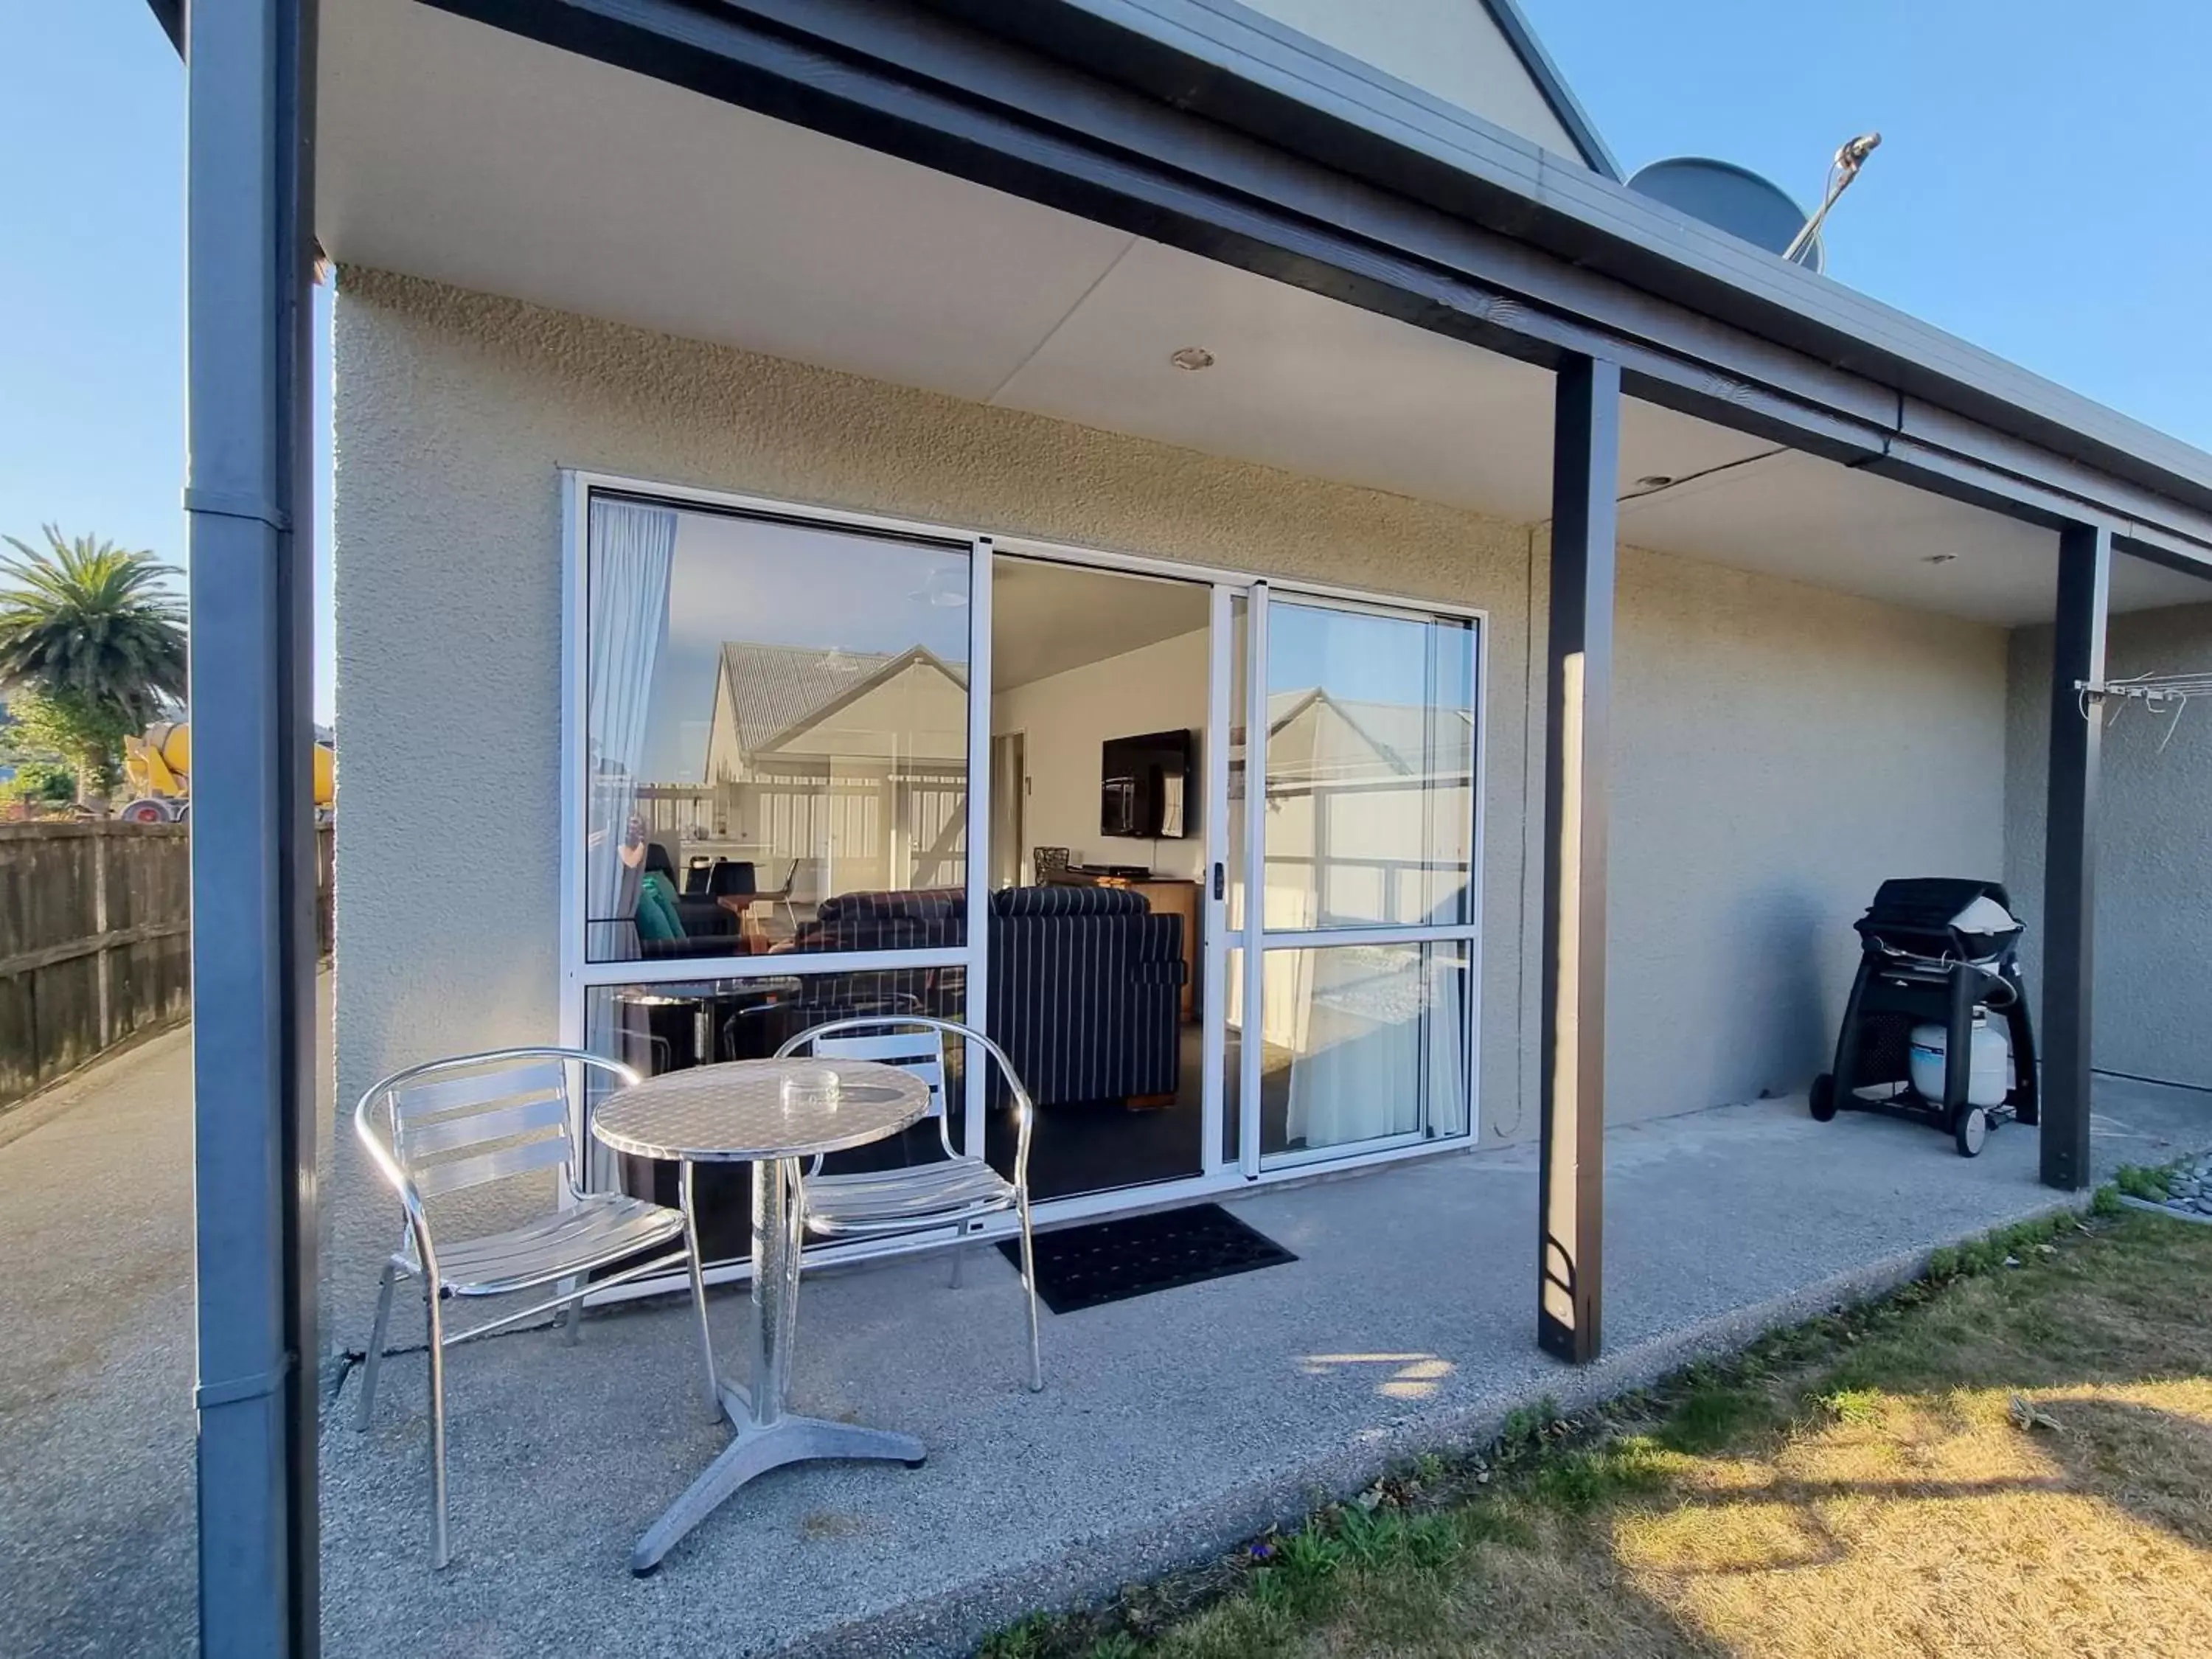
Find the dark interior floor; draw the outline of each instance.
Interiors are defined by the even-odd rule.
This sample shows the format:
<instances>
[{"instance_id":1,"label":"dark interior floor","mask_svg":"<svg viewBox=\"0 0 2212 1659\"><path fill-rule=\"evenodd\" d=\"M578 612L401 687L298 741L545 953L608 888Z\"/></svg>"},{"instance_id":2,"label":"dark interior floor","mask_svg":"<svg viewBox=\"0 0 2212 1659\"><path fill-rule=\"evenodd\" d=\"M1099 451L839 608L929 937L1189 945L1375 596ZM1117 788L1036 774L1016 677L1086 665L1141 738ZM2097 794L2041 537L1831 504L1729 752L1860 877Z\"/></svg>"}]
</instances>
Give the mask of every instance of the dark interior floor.
<instances>
[{"instance_id":1,"label":"dark interior floor","mask_svg":"<svg viewBox=\"0 0 2212 1659\"><path fill-rule=\"evenodd\" d=\"M1203 1097L1202 1026L1194 1022L1182 1027L1182 1063L1179 1091L1171 1103L1156 1109L1132 1109L1122 1100L1060 1103L1040 1109L1032 1136L1030 1172L1032 1199L1037 1202L1190 1178L1202 1171ZM750 1256L750 1165L700 1166L697 1184L702 1249L710 1260L737 1261ZM944 1155L936 1125L924 1121L888 1139L831 1157L823 1166L830 1173L884 1169L940 1158ZM1286 1146L1288 1067L1270 1066L1263 1081L1262 1146L1272 1152ZM1012 1175L1017 1130L1010 1111L993 1111L986 1125L985 1155L994 1168ZM659 1201L675 1202L674 1166L655 1165L652 1179ZM956 1104L950 1116L952 1144L964 1145L964 1109ZM1224 1158L1235 1158L1233 1098ZM1237 1039L1232 1032L1228 1060L1232 1075L1237 1065ZM948 1092L957 1103L963 1093L957 1080Z\"/></svg>"}]
</instances>

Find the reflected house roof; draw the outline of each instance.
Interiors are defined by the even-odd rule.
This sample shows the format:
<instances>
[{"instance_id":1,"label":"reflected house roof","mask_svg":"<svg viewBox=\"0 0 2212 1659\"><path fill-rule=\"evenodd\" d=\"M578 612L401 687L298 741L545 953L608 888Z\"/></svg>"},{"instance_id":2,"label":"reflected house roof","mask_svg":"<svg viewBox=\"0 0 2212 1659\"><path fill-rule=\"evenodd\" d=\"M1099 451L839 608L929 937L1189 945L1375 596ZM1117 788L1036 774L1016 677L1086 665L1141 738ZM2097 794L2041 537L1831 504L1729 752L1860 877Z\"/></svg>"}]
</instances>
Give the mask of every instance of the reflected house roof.
<instances>
[{"instance_id":1,"label":"reflected house roof","mask_svg":"<svg viewBox=\"0 0 2212 1659\"><path fill-rule=\"evenodd\" d=\"M707 778L734 775L746 758L785 749L825 719L919 664L933 667L964 690L966 674L921 646L896 653L868 653L744 641L725 641L721 647L714 709L708 738Z\"/></svg>"},{"instance_id":2,"label":"reflected house roof","mask_svg":"<svg viewBox=\"0 0 2212 1659\"><path fill-rule=\"evenodd\" d=\"M1439 709L1417 704L1341 698L1317 687L1270 694L1268 770L1272 785L1349 776L1373 776L1378 769L1405 776L1468 776L1472 768L1474 728L1472 710ZM1302 748L1298 739L1301 726L1310 731L1310 745Z\"/></svg>"}]
</instances>

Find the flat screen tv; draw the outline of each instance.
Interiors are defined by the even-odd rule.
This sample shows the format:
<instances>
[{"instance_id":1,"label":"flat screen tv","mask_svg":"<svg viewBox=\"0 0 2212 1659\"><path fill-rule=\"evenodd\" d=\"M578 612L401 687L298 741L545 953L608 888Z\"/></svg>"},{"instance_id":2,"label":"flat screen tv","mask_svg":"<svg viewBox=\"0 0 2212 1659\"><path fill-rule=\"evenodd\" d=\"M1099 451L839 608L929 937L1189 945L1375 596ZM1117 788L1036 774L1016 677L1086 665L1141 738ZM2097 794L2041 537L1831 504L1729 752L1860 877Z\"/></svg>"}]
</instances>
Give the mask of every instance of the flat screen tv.
<instances>
[{"instance_id":1,"label":"flat screen tv","mask_svg":"<svg viewBox=\"0 0 2212 1659\"><path fill-rule=\"evenodd\" d=\"M1109 836L1152 839L1183 837L1190 833L1189 802L1194 747L1192 732L1185 729L1110 739L1103 744L1101 834Z\"/></svg>"}]
</instances>

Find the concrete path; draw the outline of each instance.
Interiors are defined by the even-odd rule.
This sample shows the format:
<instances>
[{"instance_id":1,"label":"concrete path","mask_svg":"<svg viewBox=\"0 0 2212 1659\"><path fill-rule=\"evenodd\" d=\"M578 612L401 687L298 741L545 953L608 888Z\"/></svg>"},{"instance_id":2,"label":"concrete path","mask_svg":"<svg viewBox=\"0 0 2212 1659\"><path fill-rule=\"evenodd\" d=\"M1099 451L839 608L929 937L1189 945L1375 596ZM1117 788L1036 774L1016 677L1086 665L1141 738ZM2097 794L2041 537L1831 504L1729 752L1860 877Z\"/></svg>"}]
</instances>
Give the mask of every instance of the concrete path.
<instances>
[{"instance_id":1,"label":"concrete path","mask_svg":"<svg viewBox=\"0 0 2212 1659\"><path fill-rule=\"evenodd\" d=\"M676 1659L702 1652L940 1659L1031 1607L1083 1598L1190 1560L1369 1479L1396 1457L1485 1438L1511 1407L1550 1395L1571 1408L1917 1272L1929 1249L2062 1204L2036 1177L2036 1135L2008 1128L1971 1162L1930 1129L1858 1114L1817 1125L1798 1099L1718 1109L1617 1130L1607 1136L1606 1354L1580 1371L1541 1357L1533 1345L1536 1161L1530 1147L1445 1158L1240 1199L1236 1211L1297 1255L1296 1263L1046 1319L1044 1394L1021 1389L1021 1296L1013 1272L993 1253L951 1291L940 1258L810 1279L801 1309L792 1392L799 1409L915 1433L930 1449L925 1468L827 1463L772 1474L737 1495L643 1582L625 1568L634 1538L728 1441L700 1408L694 1328L681 1303L597 1314L573 1347L544 1331L459 1350L450 1370L455 1564L444 1574L428 1570L423 1361L392 1361L369 1434L327 1419L323 1447L325 1626L329 1652L507 1659L556 1652ZM2098 1163L2157 1163L2212 1141L2212 1097L2103 1079L2098 1090ZM355 1305L340 1328L366 1330L368 1274L358 1267L333 1299ZM739 1366L738 1300L724 1294L714 1310L726 1356ZM419 1314L394 1326L416 1341Z\"/></svg>"},{"instance_id":2,"label":"concrete path","mask_svg":"<svg viewBox=\"0 0 2212 1659\"><path fill-rule=\"evenodd\" d=\"M191 1065L189 1031L159 1036L0 1115L0 1653L16 1659L181 1654L196 1648L192 1379Z\"/></svg>"},{"instance_id":3,"label":"concrete path","mask_svg":"<svg viewBox=\"0 0 2212 1659\"><path fill-rule=\"evenodd\" d=\"M1621 1388L1684 1355L1907 1270L1919 1251L2051 1203L2033 1179L2033 1137L2012 1131L1972 1165L1930 1133L1867 1119L1819 1130L1786 1102L1642 1125L1609 1137L1609 1358L1592 1373L1568 1373L1534 1355L1528 1340L1534 1157L1520 1148L1251 1199L1242 1212L1302 1255L1297 1265L1048 1322L1048 1394L1018 1388L1018 1291L998 1263L979 1261L969 1291L950 1292L934 1261L810 1282L799 1383L807 1402L923 1431L933 1455L923 1473L826 1467L764 1482L691 1540L659 1579L640 1584L622 1568L631 1535L723 1442L698 1409L682 1310L652 1308L595 1317L577 1349L534 1333L464 1351L455 1377L456 1569L426 1571L420 1358L396 1360L374 1434L331 1426L324 1443L326 1652L468 1656L825 1650L939 1654L1018 1611L1175 1563L1393 1454L1477 1431L1520 1399ZM189 1654L194 1646L189 1038L159 1037L0 1119L0 1647L7 1659ZM2156 1162L2212 1141L2212 1098L2106 1079L2099 1085L2098 1163ZM359 1214L342 1158L328 1187L338 1247L389 1232L388 1208ZM374 1252L331 1265L340 1328L357 1324ZM721 1297L716 1316L733 1337L737 1304Z\"/></svg>"}]
</instances>

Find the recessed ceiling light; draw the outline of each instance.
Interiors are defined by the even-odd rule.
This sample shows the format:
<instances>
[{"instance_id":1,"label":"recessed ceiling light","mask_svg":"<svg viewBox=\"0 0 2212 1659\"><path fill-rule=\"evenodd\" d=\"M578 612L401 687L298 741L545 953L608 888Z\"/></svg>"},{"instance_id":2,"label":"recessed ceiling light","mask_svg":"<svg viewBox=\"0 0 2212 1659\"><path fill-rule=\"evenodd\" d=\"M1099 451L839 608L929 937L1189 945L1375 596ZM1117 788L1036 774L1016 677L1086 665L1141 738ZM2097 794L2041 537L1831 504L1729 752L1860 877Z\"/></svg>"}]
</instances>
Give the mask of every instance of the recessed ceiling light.
<instances>
[{"instance_id":1,"label":"recessed ceiling light","mask_svg":"<svg viewBox=\"0 0 2212 1659\"><path fill-rule=\"evenodd\" d=\"M1186 346L1171 353L1170 361L1175 366L1182 370L1194 372L1212 367L1217 362L1213 353L1201 346Z\"/></svg>"},{"instance_id":2,"label":"recessed ceiling light","mask_svg":"<svg viewBox=\"0 0 2212 1659\"><path fill-rule=\"evenodd\" d=\"M1923 562L1933 565L1941 565L1953 562L1959 556L1954 552L1940 552L1923 556Z\"/></svg>"},{"instance_id":3,"label":"recessed ceiling light","mask_svg":"<svg viewBox=\"0 0 2212 1659\"><path fill-rule=\"evenodd\" d=\"M1656 489L1669 486L1676 481L1672 476L1654 474L1643 477L1636 480L1637 487L1645 489Z\"/></svg>"}]
</instances>

